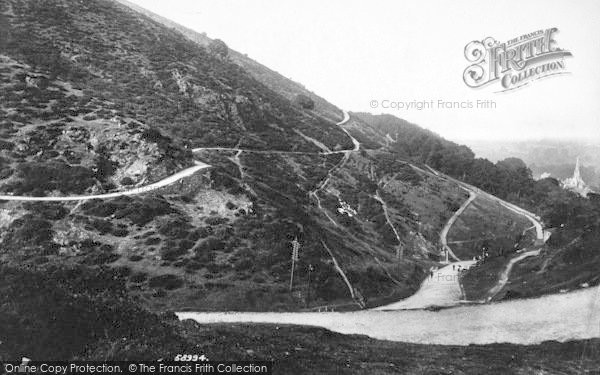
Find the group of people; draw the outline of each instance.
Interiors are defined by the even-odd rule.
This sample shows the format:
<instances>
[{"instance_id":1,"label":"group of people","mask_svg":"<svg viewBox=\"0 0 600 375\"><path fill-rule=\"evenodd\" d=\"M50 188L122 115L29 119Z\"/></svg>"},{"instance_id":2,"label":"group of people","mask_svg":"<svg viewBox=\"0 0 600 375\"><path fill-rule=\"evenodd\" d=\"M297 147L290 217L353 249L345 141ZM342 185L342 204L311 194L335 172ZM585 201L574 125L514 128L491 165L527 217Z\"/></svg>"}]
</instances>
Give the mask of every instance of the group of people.
<instances>
[{"instance_id":1,"label":"group of people","mask_svg":"<svg viewBox=\"0 0 600 375\"><path fill-rule=\"evenodd\" d=\"M478 261L483 260L489 257L489 252L485 251L481 254L483 255L474 256L473 259L474 261Z\"/></svg>"},{"instance_id":2,"label":"group of people","mask_svg":"<svg viewBox=\"0 0 600 375\"><path fill-rule=\"evenodd\" d=\"M466 267L463 267L460 263L457 267L454 263L453 266L453 271L456 270L458 270L459 273L462 272L466 271L470 268Z\"/></svg>"}]
</instances>

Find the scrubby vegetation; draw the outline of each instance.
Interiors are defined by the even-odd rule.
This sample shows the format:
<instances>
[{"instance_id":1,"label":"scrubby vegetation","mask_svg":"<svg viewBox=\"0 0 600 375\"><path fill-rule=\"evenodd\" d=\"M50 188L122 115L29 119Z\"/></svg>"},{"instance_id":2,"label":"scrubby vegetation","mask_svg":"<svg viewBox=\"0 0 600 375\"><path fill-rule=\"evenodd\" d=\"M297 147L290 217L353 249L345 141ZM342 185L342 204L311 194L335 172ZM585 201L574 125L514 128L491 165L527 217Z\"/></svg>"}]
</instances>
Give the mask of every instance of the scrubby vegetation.
<instances>
[{"instance_id":1,"label":"scrubby vegetation","mask_svg":"<svg viewBox=\"0 0 600 375\"><path fill-rule=\"evenodd\" d=\"M128 294L156 310L179 307L209 310L299 310L324 305L338 309L373 306L386 299L405 297L417 288L427 269L439 259L438 237L440 228L466 197L449 182L440 182L408 164L428 165L510 200L540 210L553 226L564 225L563 215L572 216L563 236L557 231L555 240L578 249L553 258L580 264L596 256L591 250L579 251L596 242L594 235L578 232L583 222L577 217L593 218L583 203L573 199L576 211L552 201L554 189L533 182L527 169L516 159L494 164L474 157L471 151L399 119L362 115L347 128L362 143L359 153L320 154L324 149L349 150L354 146L347 134L334 124L340 116L333 106L305 90L282 82L281 78L244 60L217 39L204 47L114 2L95 0L80 2L61 0L31 1L10 0L0 3L0 25L2 32L0 66L2 112L0 120L0 191L26 195L69 195L123 190L155 181L191 165L194 158L210 164L212 168L152 193L113 199L60 204L27 204L4 202L0 256L8 265L24 264L35 269L65 264L82 265L94 272L106 269L119 275ZM293 289L289 291L291 241L297 239L301 247ZM192 155L191 148L205 147L299 152L294 154L203 150Z\"/></svg>"},{"instance_id":2,"label":"scrubby vegetation","mask_svg":"<svg viewBox=\"0 0 600 375\"><path fill-rule=\"evenodd\" d=\"M535 206L552 233L551 237L543 248L539 256L523 260L514 267L507 286L495 299L521 298L600 285L600 278L596 271L600 263L600 253L598 249L600 245L600 200L593 195L588 199L562 189L554 178L535 181L534 188ZM467 292L474 297L484 295L489 288L484 287L495 282L509 257L505 257L503 262L498 260L486 263L466 275ZM484 279L493 281L481 285L477 282Z\"/></svg>"},{"instance_id":3,"label":"scrubby vegetation","mask_svg":"<svg viewBox=\"0 0 600 375\"><path fill-rule=\"evenodd\" d=\"M294 100L295 104L296 104L302 108L311 110L314 109L315 104L313 100L308 96L303 94L298 94Z\"/></svg>"},{"instance_id":4,"label":"scrubby vegetation","mask_svg":"<svg viewBox=\"0 0 600 375\"><path fill-rule=\"evenodd\" d=\"M0 330L3 334L0 346L0 359L11 360L25 356L32 358L49 360L84 359L155 359L172 356L181 351L186 343L178 334L170 321L146 311L127 296L124 276L115 271L83 267L69 268L47 268L41 271L0 266Z\"/></svg>"},{"instance_id":5,"label":"scrubby vegetation","mask_svg":"<svg viewBox=\"0 0 600 375\"><path fill-rule=\"evenodd\" d=\"M532 346L502 344L471 346L434 346L380 341L358 336L343 335L317 328L288 326L200 325L187 321L179 324L171 314L155 314L138 307L135 301L127 297L124 274L105 269L98 271L85 268L59 268L38 272L21 268L0 266L0 332L4 333L0 349L0 360L13 360L20 357L68 360L141 360L174 359L176 354L192 352L205 355L212 360L273 360L275 374L289 374L339 373L343 374L368 373L395 374L399 372L414 373L437 371L441 368L471 374L505 372L507 368L514 372L546 371L560 373L577 373L593 371L598 367L598 340L562 343L550 342Z\"/></svg>"},{"instance_id":6,"label":"scrubby vegetation","mask_svg":"<svg viewBox=\"0 0 600 375\"><path fill-rule=\"evenodd\" d=\"M598 237L600 212L597 197L593 193L588 200L571 192L563 190L557 180L550 178L534 181L531 172L521 159L510 158L493 163L485 159L475 158L471 150L444 139L433 133L401 119L388 115L376 116L359 112L358 116L363 122L354 131L371 135L378 148L391 151L393 155L384 158L407 160L426 165L478 187L499 197L539 214L545 224L553 232L550 240L543 249L540 256L526 259L515 267L509 285L497 298L513 298L567 290L599 284L600 280L592 270L600 260L600 254L597 250L600 244ZM498 279L499 275L516 250L530 245L513 221L504 219L506 225L504 237L500 238L484 228L487 224L483 221L464 227L476 241L456 245L460 254L471 257L485 247L492 258L468 273L464 280L468 295L479 300ZM498 222L489 224L499 226L501 214L497 214ZM384 165L393 165L396 161L385 161ZM485 231L492 238L485 240Z\"/></svg>"},{"instance_id":7,"label":"scrubby vegetation","mask_svg":"<svg viewBox=\"0 0 600 375\"><path fill-rule=\"evenodd\" d=\"M394 158L398 158L428 165L435 169L471 184L501 198L511 201L522 201L530 198L532 192L533 182L531 172L521 160L513 158L506 159L495 164L486 159L475 158L474 154L468 147L446 140L434 133L402 119L389 115L383 115L377 116L365 113L357 113L356 115L381 135L391 134L396 135L396 141L389 144L388 149L394 153Z\"/></svg>"}]
</instances>

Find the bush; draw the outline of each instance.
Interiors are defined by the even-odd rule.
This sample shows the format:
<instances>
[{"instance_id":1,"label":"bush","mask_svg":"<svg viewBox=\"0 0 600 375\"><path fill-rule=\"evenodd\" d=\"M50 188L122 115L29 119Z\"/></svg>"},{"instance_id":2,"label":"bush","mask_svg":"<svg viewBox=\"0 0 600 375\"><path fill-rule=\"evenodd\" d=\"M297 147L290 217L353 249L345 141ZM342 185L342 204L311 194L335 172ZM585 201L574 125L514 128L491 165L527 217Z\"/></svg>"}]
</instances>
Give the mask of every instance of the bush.
<instances>
[{"instance_id":1,"label":"bush","mask_svg":"<svg viewBox=\"0 0 600 375\"><path fill-rule=\"evenodd\" d=\"M121 185L132 185L134 184L134 180L132 178L128 177L125 177L120 180Z\"/></svg>"},{"instance_id":2,"label":"bush","mask_svg":"<svg viewBox=\"0 0 600 375\"><path fill-rule=\"evenodd\" d=\"M14 149L14 144L11 142L0 140L0 150L6 150L10 151Z\"/></svg>"},{"instance_id":3,"label":"bush","mask_svg":"<svg viewBox=\"0 0 600 375\"><path fill-rule=\"evenodd\" d=\"M229 49L227 45L222 40L218 39L214 39L209 43L208 47L208 51L212 54L219 57L223 58L227 57L229 53Z\"/></svg>"},{"instance_id":4,"label":"bush","mask_svg":"<svg viewBox=\"0 0 600 375\"><path fill-rule=\"evenodd\" d=\"M148 245L156 245L160 243L161 242L161 238L159 237L149 237L151 238L146 239L145 244Z\"/></svg>"},{"instance_id":5,"label":"bush","mask_svg":"<svg viewBox=\"0 0 600 375\"><path fill-rule=\"evenodd\" d=\"M113 224L109 221L102 219L94 219L96 220L92 220L91 226L92 224L93 228L97 230L99 234L103 235L109 233L113 230Z\"/></svg>"},{"instance_id":6,"label":"bush","mask_svg":"<svg viewBox=\"0 0 600 375\"><path fill-rule=\"evenodd\" d=\"M190 234L188 238L191 240L196 241L199 239L203 238L207 238L209 236L213 234L213 232L212 227L208 226L206 227L202 227L195 230L191 233Z\"/></svg>"},{"instance_id":7,"label":"bush","mask_svg":"<svg viewBox=\"0 0 600 375\"><path fill-rule=\"evenodd\" d=\"M166 215L175 212L164 198L155 196L150 196L141 198L120 197L110 201L100 200L94 200L86 202L82 206L83 211L87 214L96 216L105 217L113 215L118 219L128 219L134 224L142 226L153 220L156 217Z\"/></svg>"},{"instance_id":8,"label":"bush","mask_svg":"<svg viewBox=\"0 0 600 375\"><path fill-rule=\"evenodd\" d=\"M212 251L221 251L225 248L226 244L222 241L214 237L209 237L201 243L194 248L194 250L197 254Z\"/></svg>"},{"instance_id":9,"label":"bush","mask_svg":"<svg viewBox=\"0 0 600 375\"><path fill-rule=\"evenodd\" d=\"M158 230L159 233L172 238L180 238L182 239L187 237L189 233L188 230L191 226L183 217L178 217L173 220L163 223Z\"/></svg>"},{"instance_id":10,"label":"bush","mask_svg":"<svg viewBox=\"0 0 600 375\"><path fill-rule=\"evenodd\" d=\"M209 217L205 219L205 222L210 225L214 226L226 223L229 221L227 218L217 217Z\"/></svg>"},{"instance_id":11,"label":"bush","mask_svg":"<svg viewBox=\"0 0 600 375\"><path fill-rule=\"evenodd\" d=\"M102 253L91 253L87 255L83 263L87 265L99 265L106 264L114 262L120 258L119 254L111 253L106 253L100 252Z\"/></svg>"},{"instance_id":12,"label":"bush","mask_svg":"<svg viewBox=\"0 0 600 375\"><path fill-rule=\"evenodd\" d=\"M59 220L65 217L68 212L68 210L64 207L62 203L56 202L28 202L24 204L25 208L38 214L43 218L49 220Z\"/></svg>"},{"instance_id":13,"label":"bush","mask_svg":"<svg viewBox=\"0 0 600 375\"><path fill-rule=\"evenodd\" d=\"M314 109L314 105L315 106L314 102L311 98L306 95L302 94L298 94L295 99L294 102L299 106L304 109L308 109L310 110Z\"/></svg>"},{"instance_id":14,"label":"bush","mask_svg":"<svg viewBox=\"0 0 600 375\"><path fill-rule=\"evenodd\" d=\"M173 357L176 353L184 352L183 339L179 337L166 320L141 308L126 296L125 281L117 272L84 267L72 268L47 268L41 271L24 268L0 266L0 331L3 335L0 352L3 358L19 358L25 354L33 358L43 358L48 360L87 359L146 358Z\"/></svg>"},{"instance_id":15,"label":"bush","mask_svg":"<svg viewBox=\"0 0 600 375\"><path fill-rule=\"evenodd\" d=\"M122 225L119 225L119 227L114 229L113 228L112 234L117 237L124 237L128 235L129 233L126 226Z\"/></svg>"},{"instance_id":16,"label":"bush","mask_svg":"<svg viewBox=\"0 0 600 375\"><path fill-rule=\"evenodd\" d=\"M147 274L142 272L139 272L132 275L131 276L129 280L134 283L139 283L144 282L147 278Z\"/></svg>"},{"instance_id":17,"label":"bush","mask_svg":"<svg viewBox=\"0 0 600 375\"><path fill-rule=\"evenodd\" d=\"M173 261L186 254L188 249L190 249L185 246L181 246L174 241L169 239L163 246L160 251L161 257L164 260L169 261Z\"/></svg>"},{"instance_id":18,"label":"bush","mask_svg":"<svg viewBox=\"0 0 600 375\"><path fill-rule=\"evenodd\" d=\"M31 193L32 192L36 195L45 195L45 192L57 190L65 194L73 193L80 194L84 193L87 188L95 184L94 174L90 169L79 166L72 166L61 161L49 161L44 163L34 162L21 163L18 167L18 177L22 180L11 183L8 187L17 194Z\"/></svg>"},{"instance_id":19,"label":"bush","mask_svg":"<svg viewBox=\"0 0 600 375\"><path fill-rule=\"evenodd\" d=\"M150 278L149 282L149 286L153 288L163 288L167 290L171 290L179 288L183 285L183 280L177 276L172 274L161 275Z\"/></svg>"},{"instance_id":20,"label":"bush","mask_svg":"<svg viewBox=\"0 0 600 375\"><path fill-rule=\"evenodd\" d=\"M53 242L53 235L52 224L46 220L35 216L31 214L26 214L20 218L16 219L11 225L7 232L3 242L3 246L18 250L25 249L54 249Z\"/></svg>"}]
</instances>

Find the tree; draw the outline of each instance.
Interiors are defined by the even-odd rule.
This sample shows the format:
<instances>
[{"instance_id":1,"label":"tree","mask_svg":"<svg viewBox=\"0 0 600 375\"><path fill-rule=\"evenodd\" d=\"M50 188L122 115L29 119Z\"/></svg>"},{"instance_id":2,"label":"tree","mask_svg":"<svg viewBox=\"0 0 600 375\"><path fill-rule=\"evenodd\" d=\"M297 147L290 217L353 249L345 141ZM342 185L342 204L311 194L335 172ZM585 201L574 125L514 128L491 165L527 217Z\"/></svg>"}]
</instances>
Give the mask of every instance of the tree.
<instances>
[{"instance_id":1,"label":"tree","mask_svg":"<svg viewBox=\"0 0 600 375\"><path fill-rule=\"evenodd\" d=\"M227 45L222 40L218 39L215 39L210 42L208 46L208 50L212 55L217 56L221 58L225 58L227 57L229 53L229 49Z\"/></svg>"},{"instance_id":2,"label":"tree","mask_svg":"<svg viewBox=\"0 0 600 375\"><path fill-rule=\"evenodd\" d=\"M298 94L295 99L294 102L302 108L311 110L314 109L315 103L314 105L314 101L311 98L306 95L302 94Z\"/></svg>"}]
</instances>

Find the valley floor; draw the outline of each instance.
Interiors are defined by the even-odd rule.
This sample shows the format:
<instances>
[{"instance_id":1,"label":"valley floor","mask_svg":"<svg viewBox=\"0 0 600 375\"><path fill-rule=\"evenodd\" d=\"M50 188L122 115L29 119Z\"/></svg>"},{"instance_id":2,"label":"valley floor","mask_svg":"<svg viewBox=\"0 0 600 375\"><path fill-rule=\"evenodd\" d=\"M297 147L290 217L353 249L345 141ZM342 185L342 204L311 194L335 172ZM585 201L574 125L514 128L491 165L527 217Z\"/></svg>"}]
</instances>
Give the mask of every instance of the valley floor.
<instances>
[{"instance_id":1,"label":"valley floor","mask_svg":"<svg viewBox=\"0 0 600 375\"><path fill-rule=\"evenodd\" d=\"M555 342L545 342L539 345L527 346L508 344L457 346L424 345L375 340L360 335L343 335L320 328L293 326L226 324L200 325L187 321L186 330L189 340L198 343L197 351L211 359L238 360L264 359L274 361L274 374L508 374L572 374L595 373L600 366L600 341L596 339L561 343Z\"/></svg>"},{"instance_id":2,"label":"valley floor","mask_svg":"<svg viewBox=\"0 0 600 375\"><path fill-rule=\"evenodd\" d=\"M403 300L376 308L375 310L393 310L416 309L421 309L429 307L441 307L454 306L464 300L460 284L460 273L465 271L476 262L474 261L458 261L438 269L430 271L430 275L423 282L417 293Z\"/></svg>"},{"instance_id":3,"label":"valley floor","mask_svg":"<svg viewBox=\"0 0 600 375\"><path fill-rule=\"evenodd\" d=\"M438 311L416 310L336 312L321 313L219 312L212 313L182 312L176 313L181 320L190 319L200 323L261 323L306 325L322 327L344 334L363 334L374 338L395 341L429 344L452 345L487 344L503 342L528 345L535 344L550 340L562 341L600 338L600 288L590 288L585 290L530 299L517 300L488 304L456 307Z\"/></svg>"}]
</instances>

